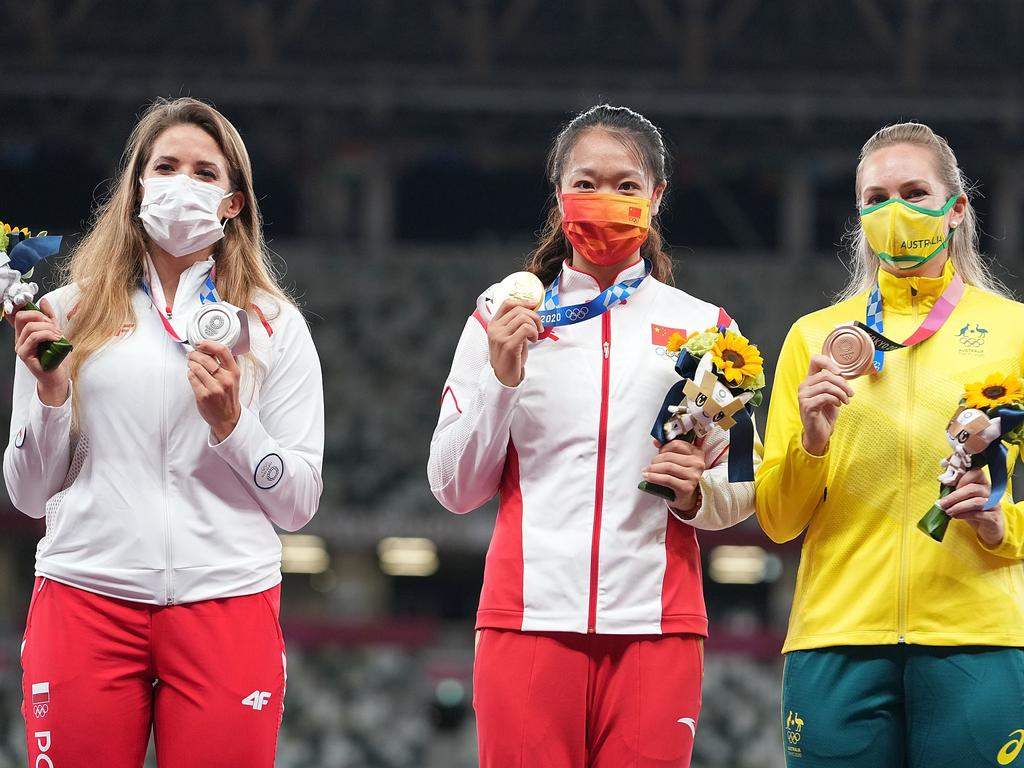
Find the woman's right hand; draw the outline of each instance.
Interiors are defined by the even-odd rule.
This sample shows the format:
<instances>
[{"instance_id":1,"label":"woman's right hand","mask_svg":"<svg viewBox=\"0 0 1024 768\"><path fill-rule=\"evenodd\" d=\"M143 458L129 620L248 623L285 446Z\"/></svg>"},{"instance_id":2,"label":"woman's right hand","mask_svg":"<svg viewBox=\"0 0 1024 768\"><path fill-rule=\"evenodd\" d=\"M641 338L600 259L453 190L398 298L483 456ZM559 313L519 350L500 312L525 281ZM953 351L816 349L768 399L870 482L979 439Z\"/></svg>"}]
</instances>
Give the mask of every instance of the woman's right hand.
<instances>
[{"instance_id":1,"label":"woman's right hand","mask_svg":"<svg viewBox=\"0 0 1024 768\"><path fill-rule=\"evenodd\" d=\"M803 428L802 444L805 450L812 455L821 456L826 452L841 406L848 403L855 393L848 383L839 373L839 366L830 358L821 354L811 357L808 375L799 386L798 391L799 412Z\"/></svg>"},{"instance_id":2,"label":"woman's right hand","mask_svg":"<svg viewBox=\"0 0 1024 768\"><path fill-rule=\"evenodd\" d=\"M45 299L40 302L40 311L24 309L19 310L13 315L12 323L15 329L15 352L37 379L37 392L40 400L46 405L55 407L64 403L67 398L69 376L64 362L51 371L44 371L36 355L39 345L44 342L58 340L64 335L56 322L54 312Z\"/></svg>"},{"instance_id":3,"label":"woman's right hand","mask_svg":"<svg viewBox=\"0 0 1024 768\"><path fill-rule=\"evenodd\" d=\"M491 365L498 380L507 387L516 387L523 380L528 342L535 342L543 331L543 326L538 314L527 302L506 300L497 311L488 326L487 332L490 360Z\"/></svg>"}]
</instances>

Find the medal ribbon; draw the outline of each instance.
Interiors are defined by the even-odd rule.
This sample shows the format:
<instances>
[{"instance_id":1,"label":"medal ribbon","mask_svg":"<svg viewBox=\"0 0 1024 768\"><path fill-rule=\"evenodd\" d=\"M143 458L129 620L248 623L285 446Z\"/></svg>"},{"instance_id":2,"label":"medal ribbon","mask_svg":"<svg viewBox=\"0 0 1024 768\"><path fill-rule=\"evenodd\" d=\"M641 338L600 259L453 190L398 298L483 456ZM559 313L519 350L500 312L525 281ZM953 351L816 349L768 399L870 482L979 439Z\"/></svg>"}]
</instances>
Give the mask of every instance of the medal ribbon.
<instances>
[{"instance_id":1,"label":"medal ribbon","mask_svg":"<svg viewBox=\"0 0 1024 768\"><path fill-rule=\"evenodd\" d=\"M881 373L884 363L884 353L913 346L931 337L945 324L963 296L966 287L960 274L954 274L953 278L937 300L919 328L902 343L896 342L884 336L883 313L883 302L877 279L868 299L866 314L866 324L857 323L857 325L867 331L876 347L872 364L876 373Z\"/></svg>"},{"instance_id":2,"label":"medal ribbon","mask_svg":"<svg viewBox=\"0 0 1024 768\"><path fill-rule=\"evenodd\" d=\"M161 320L168 335L177 343L188 346L187 341L181 339L169 321L164 311L157 307L150 286L144 278L140 283L142 289L150 300L152 306ZM220 301L215 288L215 277L216 267L214 266L207 275L204 282L199 290L199 297L201 305L209 303L216 303Z\"/></svg>"},{"instance_id":3,"label":"medal ribbon","mask_svg":"<svg viewBox=\"0 0 1024 768\"><path fill-rule=\"evenodd\" d=\"M652 264L648 259L644 259L645 273L640 277L620 282L603 291L593 299L585 303L561 307L558 294L560 275L556 277L550 288L546 291L542 308L539 312L542 324L547 328L576 324L585 320L602 315L614 306L627 300L651 273L653 268Z\"/></svg>"}]
</instances>

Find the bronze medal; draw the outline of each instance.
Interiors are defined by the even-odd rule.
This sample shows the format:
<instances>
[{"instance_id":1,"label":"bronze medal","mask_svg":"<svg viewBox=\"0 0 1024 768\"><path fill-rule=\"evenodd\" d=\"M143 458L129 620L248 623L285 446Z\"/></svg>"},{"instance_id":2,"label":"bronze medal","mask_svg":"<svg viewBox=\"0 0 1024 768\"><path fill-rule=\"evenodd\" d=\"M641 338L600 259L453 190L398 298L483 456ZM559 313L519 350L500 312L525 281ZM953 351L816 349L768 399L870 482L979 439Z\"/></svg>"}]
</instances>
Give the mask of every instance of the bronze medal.
<instances>
[{"instance_id":1,"label":"bronze medal","mask_svg":"<svg viewBox=\"0 0 1024 768\"><path fill-rule=\"evenodd\" d=\"M831 358L839 366L841 375L847 379L854 379L873 370L872 362L875 350L871 337L866 331L854 324L850 323L837 326L824 341L821 353Z\"/></svg>"}]
</instances>

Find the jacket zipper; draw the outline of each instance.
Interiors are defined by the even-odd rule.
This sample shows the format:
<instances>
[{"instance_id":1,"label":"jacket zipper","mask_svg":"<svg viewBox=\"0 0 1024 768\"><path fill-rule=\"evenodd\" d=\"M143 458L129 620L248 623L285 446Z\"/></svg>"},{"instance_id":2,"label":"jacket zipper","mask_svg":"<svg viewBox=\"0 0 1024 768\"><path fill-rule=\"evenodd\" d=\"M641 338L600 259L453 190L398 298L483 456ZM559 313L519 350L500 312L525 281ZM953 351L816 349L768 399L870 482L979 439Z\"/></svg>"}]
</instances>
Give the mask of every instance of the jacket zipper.
<instances>
[{"instance_id":1,"label":"jacket zipper","mask_svg":"<svg viewBox=\"0 0 1024 768\"><path fill-rule=\"evenodd\" d=\"M161 365L160 431L161 445L162 504L165 542L165 554L166 558L165 573L165 602L168 606L174 604L172 569L171 527L169 506L167 461L168 457L168 421L166 413L166 378L167 374L166 357L168 346L165 340L162 344ZM168 317L172 314L168 311Z\"/></svg>"},{"instance_id":2,"label":"jacket zipper","mask_svg":"<svg viewBox=\"0 0 1024 768\"><path fill-rule=\"evenodd\" d=\"M898 606L898 643L905 643L907 603L908 602L907 587L908 545L909 541L908 526L912 516L909 493L905 499L903 518L901 522L900 559ZM908 349L908 385L904 423L904 464L908 480L902 487L908 488L910 479L913 475L913 464L914 456L912 442L913 408L915 397L917 345ZM919 318L917 292L915 288L911 288L912 295L913 321L916 326Z\"/></svg>"},{"instance_id":3,"label":"jacket zipper","mask_svg":"<svg viewBox=\"0 0 1024 768\"><path fill-rule=\"evenodd\" d=\"M588 613L588 633L592 634L596 633L596 622L598 587L598 575L600 547L600 536L603 506L605 463L607 440L607 427L609 399L611 328L610 311L606 311L602 316L602 349L603 353L600 415L594 511L591 553L589 608Z\"/></svg>"}]
</instances>

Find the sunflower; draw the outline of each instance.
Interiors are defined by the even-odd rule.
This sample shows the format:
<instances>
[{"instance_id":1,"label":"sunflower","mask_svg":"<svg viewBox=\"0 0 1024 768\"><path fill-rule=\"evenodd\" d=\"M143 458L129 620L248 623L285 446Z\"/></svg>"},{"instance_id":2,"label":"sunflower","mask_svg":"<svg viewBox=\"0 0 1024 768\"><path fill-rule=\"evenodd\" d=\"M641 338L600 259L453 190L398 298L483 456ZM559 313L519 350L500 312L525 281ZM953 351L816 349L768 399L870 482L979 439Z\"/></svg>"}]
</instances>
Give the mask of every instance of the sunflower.
<instances>
[{"instance_id":1,"label":"sunflower","mask_svg":"<svg viewBox=\"0 0 1024 768\"><path fill-rule=\"evenodd\" d=\"M966 387L965 400L967 407L985 410L1007 404L1018 402L1022 399L1022 391L1021 380L1014 376L1004 376L998 372L987 377L984 382L970 384Z\"/></svg>"},{"instance_id":2,"label":"sunflower","mask_svg":"<svg viewBox=\"0 0 1024 768\"><path fill-rule=\"evenodd\" d=\"M763 360L757 347L753 345L744 337L731 332L727 332L716 340L711 350L713 364L732 386L737 386L743 381L744 377L754 377L763 372Z\"/></svg>"},{"instance_id":3,"label":"sunflower","mask_svg":"<svg viewBox=\"0 0 1024 768\"><path fill-rule=\"evenodd\" d=\"M0 221L0 234L12 235L28 237L32 237L30 231L27 227L17 228L19 227L14 227L4 222Z\"/></svg>"},{"instance_id":4,"label":"sunflower","mask_svg":"<svg viewBox=\"0 0 1024 768\"><path fill-rule=\"evenodd\" d=\"M682 334L675 332L669 338L666 344L666 351L670 353L676 353L680 351L687 340Z\"/></svg>"}]
</instances>

